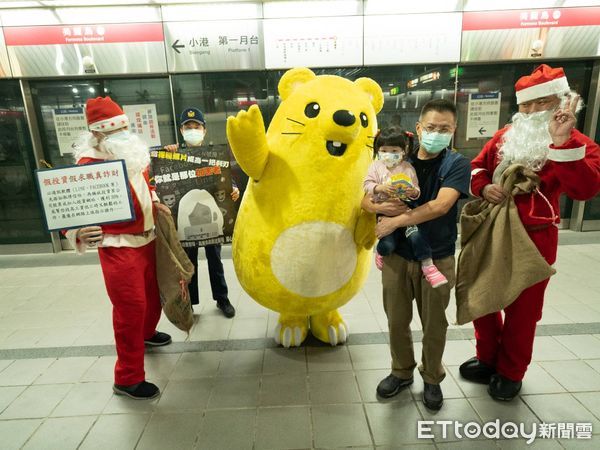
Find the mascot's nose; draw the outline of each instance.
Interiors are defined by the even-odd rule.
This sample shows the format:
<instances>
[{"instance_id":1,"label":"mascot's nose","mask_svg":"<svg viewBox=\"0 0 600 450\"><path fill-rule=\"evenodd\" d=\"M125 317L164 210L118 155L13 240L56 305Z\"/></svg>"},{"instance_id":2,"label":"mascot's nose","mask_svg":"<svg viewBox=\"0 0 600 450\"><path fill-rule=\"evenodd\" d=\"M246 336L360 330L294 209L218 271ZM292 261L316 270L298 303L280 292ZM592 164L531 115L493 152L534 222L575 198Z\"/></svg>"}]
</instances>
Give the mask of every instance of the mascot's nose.
<instances>
[{"instance_id":1,"label":"mascot's nose","mask_svg":"<svg viewBox=\"0 0 600 450\"><path fill-rule=\"evenodd\" d=\"M339 125L344 126L350 126L354 124L356 120L355 116L351 111L345 110L337 110L333 115L334 122Z\"/></svg>"}]
</instances>

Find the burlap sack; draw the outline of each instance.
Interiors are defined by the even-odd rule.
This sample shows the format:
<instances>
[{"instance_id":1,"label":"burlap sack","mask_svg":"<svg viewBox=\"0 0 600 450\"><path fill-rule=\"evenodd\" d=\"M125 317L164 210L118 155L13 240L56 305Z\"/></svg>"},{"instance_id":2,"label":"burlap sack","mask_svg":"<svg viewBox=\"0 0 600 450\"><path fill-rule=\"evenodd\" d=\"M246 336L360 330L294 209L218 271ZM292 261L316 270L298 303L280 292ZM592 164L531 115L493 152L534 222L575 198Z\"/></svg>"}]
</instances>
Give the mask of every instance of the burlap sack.
<instances>
[{"instance_id":1,"label":"burlap sack","mask_svg":"<svg viewBox=\"0 0 600 450\"><path fill-rule=\"evenodd\" d=\"M505 201L497 205L492 204L482 199L471 201L464 206L461 215L461 251L458 257L456 291L457 313L457 324L464 324L491 313L502 310L511 304L523 290L553 275L555 271L545 260L528 235L520 219L513 196L533 192L539 184L539 177L533 172L520 165L515 164L506 169L502 177L502 184L505 190L512 193Z\"/></svg>"},{"instance_id":2,"label":"burlap sack","mask_svg":"<svg viewBox=\"0 0 600 450\"><path fill-rule=\"evenodd\" d=\"M174 222L171 215L158 210L155 223L157 238L156 250L157 268L157 276L161 302L163 310L169 321L182 330L188 332L193 324L193 316L188 288L188 284L194 273L194 267L180 244Z\"/></svg>"}]
</instances>

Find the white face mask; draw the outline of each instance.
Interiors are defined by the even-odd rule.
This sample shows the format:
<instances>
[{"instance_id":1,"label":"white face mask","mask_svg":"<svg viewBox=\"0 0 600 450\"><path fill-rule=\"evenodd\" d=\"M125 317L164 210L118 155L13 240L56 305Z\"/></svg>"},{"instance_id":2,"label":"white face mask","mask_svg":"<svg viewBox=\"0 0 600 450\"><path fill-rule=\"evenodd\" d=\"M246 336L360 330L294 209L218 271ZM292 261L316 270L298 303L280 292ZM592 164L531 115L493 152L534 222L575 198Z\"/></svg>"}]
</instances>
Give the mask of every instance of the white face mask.
<instances>
[{"instance_id":1,"label":"white face mask","mask_svg":"<svg viewBox=\"0 0 600 450\"><path fill-rule=\"evenodd\" d=\"M131 136L131 134L129 130L124 130L108 135L105 136L105 140L109 142L123 142L129 140Z\"/></svg>"},{"instance_id":2,"label":"white face mask","mask_svg":"<svg viewBox=\"0 0 600 450\"><path fill-rule=\"evenodd\" d=\"M191 146L198 146L202 144L205 134L204 130L196 129L185 129L181 132L186 143Z\"/></svg>"},{"instance_id":3,"label":"white face mask","mask_svg":"<svg viewBox=\"0 0 600 450\"><path fill-rule=\"evenodd\" d=\"M378 159L384 162L384 164L388 167L393 167L401 162L403 157L402 153L379 152L378 155Z\"/></svg>"}]
</instances>

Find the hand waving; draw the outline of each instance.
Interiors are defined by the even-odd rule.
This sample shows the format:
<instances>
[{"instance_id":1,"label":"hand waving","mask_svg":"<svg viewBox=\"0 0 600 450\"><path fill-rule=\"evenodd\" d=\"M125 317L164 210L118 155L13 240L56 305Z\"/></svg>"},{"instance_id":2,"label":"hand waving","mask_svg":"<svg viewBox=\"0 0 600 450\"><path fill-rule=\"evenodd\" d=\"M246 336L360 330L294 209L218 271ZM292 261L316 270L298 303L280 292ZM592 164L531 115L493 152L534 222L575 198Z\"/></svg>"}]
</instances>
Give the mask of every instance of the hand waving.
<instances>
[{"instance_id":1,"label":"hand waving","mask_svg":"<svg viewBox=\"0 0 600 450\"><path fill-rule=\"evenodd\" d=\"M548 129L555 146L561 146L569 140L571 134L571 130L576 126L576 118L575 114L578 102L579 102L579 96L575 96L574 98L569 98L563 108L559 108L553 115L550 121Z\"/></svg>"}]
</instances>

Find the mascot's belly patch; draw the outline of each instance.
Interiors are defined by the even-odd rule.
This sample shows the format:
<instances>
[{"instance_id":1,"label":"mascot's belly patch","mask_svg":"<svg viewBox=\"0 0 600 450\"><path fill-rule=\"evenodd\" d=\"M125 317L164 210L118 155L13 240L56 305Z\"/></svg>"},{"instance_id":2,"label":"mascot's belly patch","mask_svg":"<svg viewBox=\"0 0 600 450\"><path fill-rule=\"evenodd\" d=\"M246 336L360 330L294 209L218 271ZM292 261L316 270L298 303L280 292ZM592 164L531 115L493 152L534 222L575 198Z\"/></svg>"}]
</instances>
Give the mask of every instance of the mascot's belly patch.
<instances>
[{"instance_id":1,"label":"mascot's belly patch","mask_svg":"<svg viewBox=\"0 0 600 450\"><path fill-rule=\"evenodd\" d=\"M355 270L357 262L357 252L352 233L347 228L335 223L320 221L302 223L284 230L278 237L271 252L271 267L275 276L284 287L296 294L306 297L317 297L329 294L339 289L350 280Z\"/></svg>"}]
</instances>

